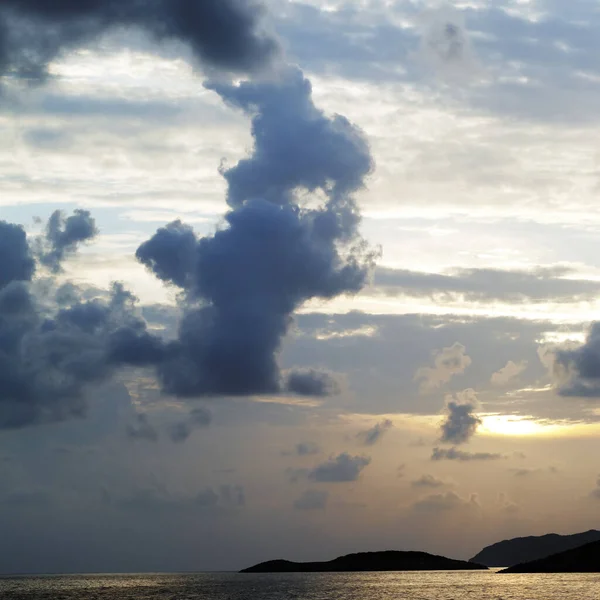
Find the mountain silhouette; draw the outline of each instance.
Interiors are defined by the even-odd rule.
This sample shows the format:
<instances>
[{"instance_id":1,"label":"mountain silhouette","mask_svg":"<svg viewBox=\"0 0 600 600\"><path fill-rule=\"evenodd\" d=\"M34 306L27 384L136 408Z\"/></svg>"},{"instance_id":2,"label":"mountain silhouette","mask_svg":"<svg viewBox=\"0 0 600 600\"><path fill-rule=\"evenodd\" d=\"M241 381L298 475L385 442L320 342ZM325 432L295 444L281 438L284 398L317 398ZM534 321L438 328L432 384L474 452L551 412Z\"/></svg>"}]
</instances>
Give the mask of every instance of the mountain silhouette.
<instances>
[{"instance_id":1,"label":"mountain silhouette","mask_svg":"<svg viewBox=\"0 0 600 600\"><path fill-rule=\"evenodd\" d=\"M560 535L552 533L548 535L523 537L506 540L496 543L485 548L469 561L491 567L506 567L540 559L593 542L600 541L600 531L591 530L586 532L570 535Z\"/></svg>"},{"instance_id":2,"label":"mountain silhouette","mask_svg":"<svg viewBox=\"0 0 600 600\"><path fill-rule=\"evenodd\" d=\"M596 541L541 559L516 565L499 572L501 573L579 573L600 572L600 541Z\"/></svg>"},{"instance_id":3,"label":"mountain silhouette","mask_svg":"<svg viewBox=\"0 0 600 600\"><path fill-rule=\"evenodd\" d=\"M273 560L261 563L241 571L241 573L327 572L385 571L422 571L445 570L486 570L487 567L471 562L451 559L422 552L382 551L351 554L324 562L307 562L303 563L284 560Z\"/></svg>"}]
</instances>

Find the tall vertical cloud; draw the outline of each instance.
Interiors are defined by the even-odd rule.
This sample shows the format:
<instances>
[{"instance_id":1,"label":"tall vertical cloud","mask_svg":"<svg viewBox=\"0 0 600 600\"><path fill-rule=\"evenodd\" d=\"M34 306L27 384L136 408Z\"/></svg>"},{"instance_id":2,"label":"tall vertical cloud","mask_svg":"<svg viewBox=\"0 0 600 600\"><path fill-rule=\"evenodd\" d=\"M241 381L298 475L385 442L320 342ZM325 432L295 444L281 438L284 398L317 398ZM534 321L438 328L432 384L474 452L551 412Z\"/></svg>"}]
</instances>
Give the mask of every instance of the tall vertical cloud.
<instances>
[{"instance_id":1,"label":"tall vertical cloud","mask_svg":"<svg viewBox=\"0 0 600 600\"><path fill-rule=\"evenodd\" d=\"M352 194L362 186L373 165L369 149L362 132L341 116L327 117L313 104L311 85L297 68L288 68L277 82L244 82L238 85L213 84L209 86L228 102L253 115L252 127L255 143L253 155L223 173L229 184L228 202L233 208L225 217L225 226L212 236L198 239L191 229L178 221L164 227L138 249L136 257L162 280L185 291L187 310L176 341L169 344L157 368L165 392L184 397L266 394L285 391L322 396L338 389L331 377L316 371L292 371L283 376L276 358L295 311L312 298L328 299L358 292L364 286L375 257L358 234L360 216ZM322 192L321 206L306 209L296 202L296 191Z\"/></svg>"},{"instance_id":2,"label":"tall vertical cloud","mask_svg":"<svg viewBox=\"0 0 600 600\"><path fill-rule=\"evenodd\" d=\"M134 27L142 29L158 41L176 40L188 44L200 62L224 70L247 72L263 66L277 53L277 44L273 38L265 34L261 24L263 6L252 0L59 0L4 0L0 5L0 74L6 73L33 78L42 78L46 75L48 64L63 53L88 43L114 27Z\"/></svg>"}]
</instances>

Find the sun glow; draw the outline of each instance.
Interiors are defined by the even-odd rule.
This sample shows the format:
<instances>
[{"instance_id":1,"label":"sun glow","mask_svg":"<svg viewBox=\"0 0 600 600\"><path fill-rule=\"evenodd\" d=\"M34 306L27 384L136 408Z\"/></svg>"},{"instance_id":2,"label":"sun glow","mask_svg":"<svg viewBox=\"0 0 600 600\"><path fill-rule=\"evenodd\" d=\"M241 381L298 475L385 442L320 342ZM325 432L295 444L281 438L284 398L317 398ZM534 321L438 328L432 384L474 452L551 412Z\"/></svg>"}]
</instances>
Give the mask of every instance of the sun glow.
<instances>
[{"instance_id":1,"label":"sun glow","mask_svg":"<svg viewBox=\"0 0 600 600\"><path fill-rule=\"evenodd\" d=\"M514 415L499 415L495 414L482 416L482 425L479 431L484 434L502 436L528 436L551 435L562 433L573 426L541 421L537 421L530 417L526 417Z\"/></svg>"}]
</instances>

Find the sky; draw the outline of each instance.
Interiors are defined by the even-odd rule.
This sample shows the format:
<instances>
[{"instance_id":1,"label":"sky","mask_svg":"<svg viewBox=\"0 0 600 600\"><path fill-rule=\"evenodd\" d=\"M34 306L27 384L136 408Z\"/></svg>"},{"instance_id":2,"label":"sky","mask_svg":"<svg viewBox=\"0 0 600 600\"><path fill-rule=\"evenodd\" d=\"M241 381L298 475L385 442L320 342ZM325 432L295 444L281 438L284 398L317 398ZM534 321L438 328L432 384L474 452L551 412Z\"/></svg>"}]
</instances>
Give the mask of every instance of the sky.
<instances>
[{"instance_id":1,"label":"sky","mask_svg":"<svg viewBox=\"0 0 600 600\"><path fill-rule=\"evenodd\" d=\"M421 550L467 560L486 545L515 536L578 532L599 526L600 463L596 458L600 424L600 282L598 191L599 6L591 0L521 0L434 2L426 0L177 0L57 2L3 0L0 4L0 491L1 573L237 570L267 559L324 560L350 552L387 549Z\"/></svg>"}]
</instances>

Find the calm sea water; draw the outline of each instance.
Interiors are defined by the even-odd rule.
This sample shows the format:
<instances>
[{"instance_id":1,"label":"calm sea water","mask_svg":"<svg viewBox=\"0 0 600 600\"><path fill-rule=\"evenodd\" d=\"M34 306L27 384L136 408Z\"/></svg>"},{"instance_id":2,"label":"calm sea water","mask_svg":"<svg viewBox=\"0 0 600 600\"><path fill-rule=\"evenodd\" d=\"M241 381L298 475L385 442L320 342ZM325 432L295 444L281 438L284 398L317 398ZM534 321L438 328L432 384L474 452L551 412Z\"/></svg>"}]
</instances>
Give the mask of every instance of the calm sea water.
<instances>
[{"instance_id":1,"label":"calm sea water","mask_svg":"<svg viewBox=\"0 0 600 600\"><path fill-rule=\"evenodd\" d=\"M196 600L459 600L549 600L556 599L575 600L600 599L600 574L536 575L502 575L491 572L421 572L415 573L289 574L266 575L218 574L87 575L8 578L0 578L0 599L5 600L80 600Z\"/></svg>"}]
</instances>

